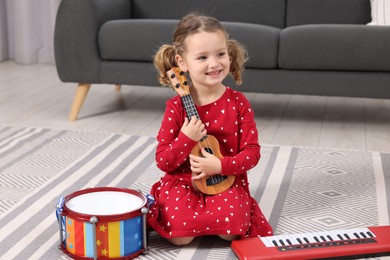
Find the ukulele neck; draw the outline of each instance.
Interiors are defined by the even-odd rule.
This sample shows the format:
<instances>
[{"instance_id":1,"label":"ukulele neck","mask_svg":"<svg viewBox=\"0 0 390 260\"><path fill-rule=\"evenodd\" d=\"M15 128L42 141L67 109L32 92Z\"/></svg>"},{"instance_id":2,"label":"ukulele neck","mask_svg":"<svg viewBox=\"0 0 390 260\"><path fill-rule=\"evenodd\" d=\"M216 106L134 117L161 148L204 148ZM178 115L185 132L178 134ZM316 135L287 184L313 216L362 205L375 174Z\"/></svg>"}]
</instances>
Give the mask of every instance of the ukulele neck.
<instances>
[{"instance_id":1,"label":"ukulele neck","mask_svg":"<svg viewBox=\"0 0 390 260\"><path fill-rule=\"evenodd\" d=\"M200 119L200 118L193 100L191 95L189 94L187 95L181 96L181 98L183 102L185 110L186 110L187 116L189 120L194 116L198 119Z\"/></svg>"},{"instance_id":2,"label":"ukulele neck","mask_svg":"<svg viewBox=\"0 0 390 260\"><path fill-rule=\"evenodd\" d=\"M189 94L181 96L182 101L184 105L185 111L186 109L187 116L189 120L194 116L195 116L199 121L200 117L197 110L191 95ZM204 141L207 137L207 135L205 135L200 141L200 142Z\"/></svg>"}]
</instances>

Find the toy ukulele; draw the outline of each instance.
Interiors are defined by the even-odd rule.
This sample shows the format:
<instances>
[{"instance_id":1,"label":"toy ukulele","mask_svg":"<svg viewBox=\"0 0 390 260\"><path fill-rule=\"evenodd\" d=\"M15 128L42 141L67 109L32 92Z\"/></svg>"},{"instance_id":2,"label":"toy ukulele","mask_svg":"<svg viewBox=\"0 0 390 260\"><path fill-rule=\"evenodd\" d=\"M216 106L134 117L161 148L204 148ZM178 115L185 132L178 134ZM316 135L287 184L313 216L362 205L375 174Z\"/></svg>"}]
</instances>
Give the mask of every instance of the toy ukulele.
<instances>
[{"instance_id":1,"label":"toy ukulele","mask_svg":"<svg viewBox=\"0 0 390 260\"><path fill-rule=\"evenodd\" d=\"M166 72L170 78L171 83L174 90L178 93L181 98L185 108L187 115L189 119L194 116L198 119L200 118L191 95L190 94L188 83L184 74L179 68L175 67L170 70ZM218 175L209 176L198 180L193 180L192 184L195 190L199 191L205 194L212 195L220 193L226 190L232 186L234 182L236 176L228 175ZM196 146L192 149L191 154L202 157L201 148L203 148L209 153L214 155L219 158L223 157L221 153L219 148L219 144L217 140L213 135L207 135L201 139ZM194 176L196 173L193 173Z\"/></svg>"}]
</instances>

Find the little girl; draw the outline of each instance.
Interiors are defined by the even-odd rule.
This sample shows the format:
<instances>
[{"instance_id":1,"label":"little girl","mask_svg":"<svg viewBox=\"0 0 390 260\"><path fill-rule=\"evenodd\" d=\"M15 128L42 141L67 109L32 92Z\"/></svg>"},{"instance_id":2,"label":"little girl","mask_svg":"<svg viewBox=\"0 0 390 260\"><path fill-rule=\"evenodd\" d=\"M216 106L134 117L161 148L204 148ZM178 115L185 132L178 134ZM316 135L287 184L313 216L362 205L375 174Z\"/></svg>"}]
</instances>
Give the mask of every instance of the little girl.
<instances>
[{"instance_id":1,"label":"little girl","mask_svg":"<svg viewBox=\"0 0 390 260\"><path fill-rule=\"evenodd\" d=\"M246 58L246 51L238 42L230 39L220 22L214 18L190 13L178 23L174 36L174 45L164 45L156 52L154 63L159 73L159 82L164 85L171 85L173 81L166 72L176 66L191 78L189 90L199 116L188 118L180 95L176 96L167 101L163 120L157 137L156 162L158 168L165 172L165 176L151 188L151 193L156 199L148 215L148 223L155 231L175 245L184 245L190 243L196 236L217 235L223 239L231 241L238 238L272 235L272 229L255 200L251 197L248 185L247 172L257 164L260 158L260 146L253 111L246 97L241 93L223 85L222 81L231 73L238 85L242 83L241 76ZM192 181L216 175L235 176L233 185L223 192L213 195L207 195L194 188ZM220 151L223 157L218 157L202 147L200 156L191 154L192 149L204 138L211 134L218 140Z\"/></svg>"}]
</instances>

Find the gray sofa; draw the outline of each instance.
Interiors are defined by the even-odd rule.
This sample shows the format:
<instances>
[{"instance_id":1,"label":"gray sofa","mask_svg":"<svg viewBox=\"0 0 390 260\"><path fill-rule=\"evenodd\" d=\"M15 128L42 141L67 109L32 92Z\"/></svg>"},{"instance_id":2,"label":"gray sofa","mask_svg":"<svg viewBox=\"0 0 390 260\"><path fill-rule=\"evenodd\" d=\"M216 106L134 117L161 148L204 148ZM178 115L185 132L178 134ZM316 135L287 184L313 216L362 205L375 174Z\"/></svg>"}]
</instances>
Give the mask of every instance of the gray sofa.
<instances>
[{"instance_id":1,"label":"gray sofa","mask_svg":"<svg viewBox=\"0 0 390 260\"><path fill-rule=\"evenodd\" d=\"M152 63L153 55L162 43L171 43L173 32L178 20L188 12L193 11L214 16L223 22L231 37L237 39L246 46L250 58L246 65L243 84L238 89L247 92L362 97L375 98L390 98L390 28L385 26L366 26L371 20L370 0L163 0L62 0L58 12L55 29L55 48L56 66L60 79L64 82L80 82L69 120L75 120L91 85L100 83L153 86L158 86L157 75ZM225 84L236 88L230 78Z\"/></svg>"}]
</instances>

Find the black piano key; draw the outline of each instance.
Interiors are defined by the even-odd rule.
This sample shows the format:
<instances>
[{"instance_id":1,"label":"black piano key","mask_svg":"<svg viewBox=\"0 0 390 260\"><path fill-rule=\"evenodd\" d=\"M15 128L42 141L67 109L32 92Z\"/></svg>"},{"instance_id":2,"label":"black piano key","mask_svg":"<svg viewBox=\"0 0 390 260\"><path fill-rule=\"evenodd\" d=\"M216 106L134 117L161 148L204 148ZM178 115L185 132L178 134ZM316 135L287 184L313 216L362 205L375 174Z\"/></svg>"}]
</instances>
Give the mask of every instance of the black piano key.
<instances>
[{"instance_id":1,"label":"black piano key","mask_svg":"<svg viewBox=\"0 0 390 260\"><path fill-rule=\"evenodd\" d=\"M279 243L283 246L285 246L285 244L283 240L281 239L280 238Z\"/></svg>"},{"instance_id":2,"label":"black piano key","mask_svg":"<svg viewBox=\"0 0 390 260\"><path fill-rule=\"evenodd\" d=\"M353 235L357 238L359 239L360 237L358 233L354 232Z\"/></svg>"},{"instance_id":3,"label":"black piano key","mask_svg":"<svg viewBox=\"0 0 390 260\"><path fill-rule=\"evenodd\" d=\"M323 242L327 242L326 238L325 237L321 235L320 238L321 238Z\"/></svg>"},{"instance_id":4,"label":"black piano key","mask_svg":"<svg viewBox=\"0 0 390 260\"><path fill-rule=\"evenodd\" d=\"M327 235L327 238L331 241L333 241L333 238L329 235Z\"/></svg>"},{"instance_id":5,"label":"black piano key","mask_svg":"<svg viewBox=\"0 0 390 260\"><path fill-rule=\"evenodd\" d=\"M302 240L299 238L295 239L301 244L303 244Z\"/></svg>"},{"instance_id":6,"label":"black piano key","mask_svg":"<svg viewBox=\"0 0 390 260\"><path fill-rule=\"evenodd\" d=\"M289 245L293 245L291 241L289 240L291 239L286 239L286 241Z\"/></svg>"},{"instance_id":7,"label":"black piano key","mask_svg":"<svg viewBox=\"0 0 390 260\"><path fill-rule=\"evenodd\" d=\"M367 238L366 234L363 233L365 232L360 232L360 234L363 238Z\"/></svg>"},{"instance_id":8,"label":"black piano key","mask_svg":"<svg viewBox=\"0 0 390 260\"><path fill-rule=\"evenodd\" d=\"M320 241L317 236L315 236L313 237L316 242L320 242Z\"/></svg>"},{"instance_id":9,"label":"black piano key","mask_svg":"<svg viewBox=\"0 0 390 260\"><path fill-rule=\"evenodd\" d=\"M345 239L339 234L336 235L342 240Z\"/></svg>"},{"instance_id":10,"label":"black piano key","mask_svg":"<svg viewBox=\"0 0 390 260\"><path fill-rule=\"evenodd\" d=\"M366 234L372 238L375 236L370 232L368 231Z\"/></svg>"},{"instance_id":11,"label":"black piano key","mask_svg":"<svg viewBox=\"0 0 390 260\"><path fill-rule=\"evenodd\" d=\"M272 240L272 242L275 246L279 246L277 242L274 240Z\"/></svg>"},{"instance_id":12,"label":"black piano key","mask_svg":"<svg viewBox=\"0 0 390 260\"><path fill-rule=\"evenodd\" d=\"M310 243L310 241L305 237L303 238L306 243Z\"/></svg>"},{"instance_id":13,"label":"black piano key","mask_svg":"<svg viewBox=\"0 0 390 260\"><path fill-rule=\"evenodd\" d=\"M347 239L351 239L349 235L346 233L344 235Z\"/></svg>"}]
</instances>

